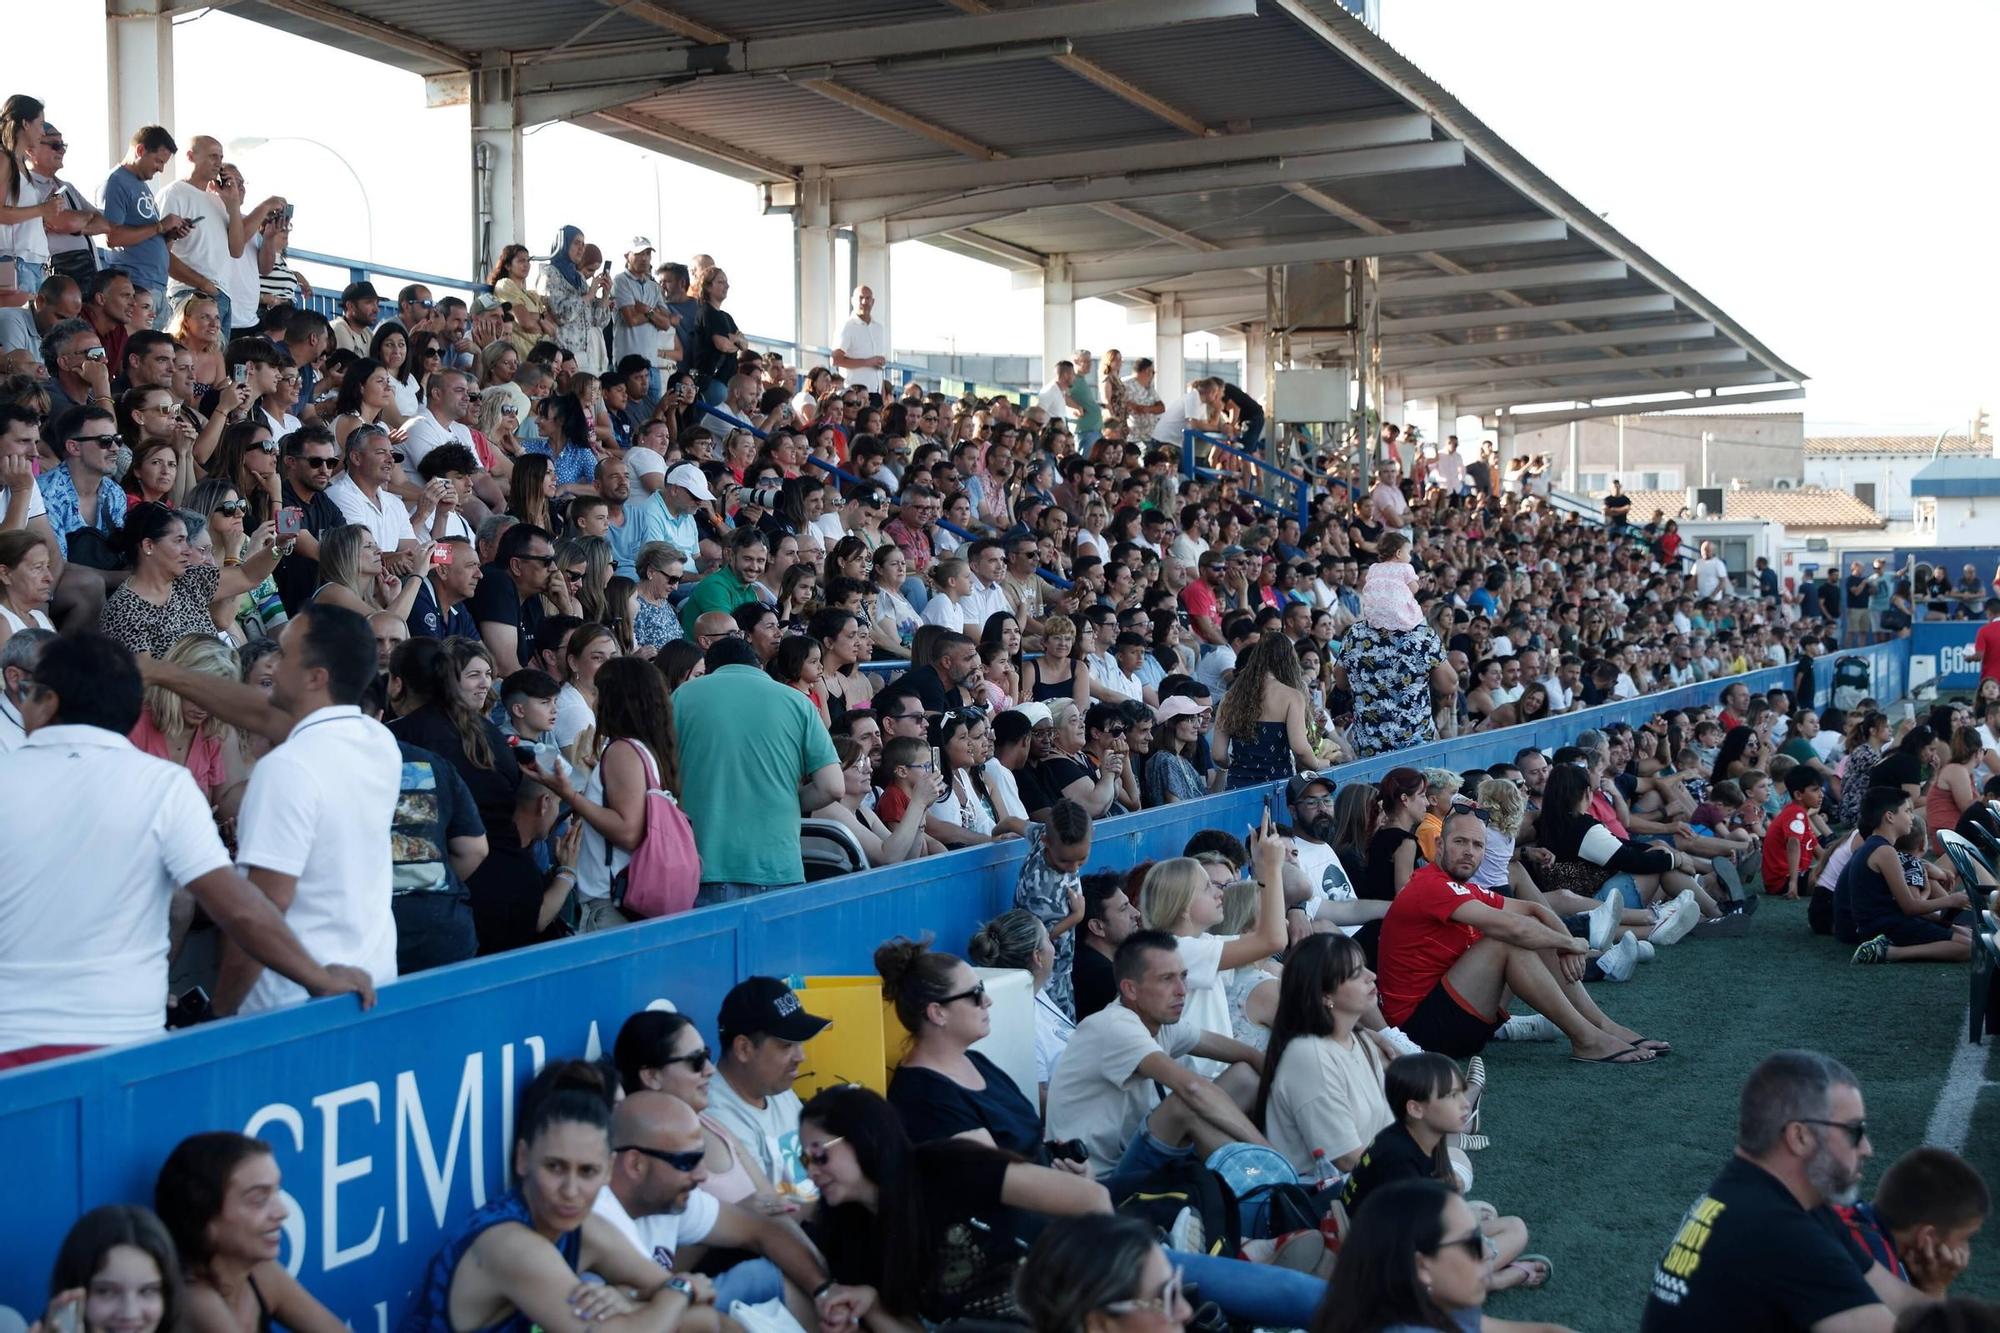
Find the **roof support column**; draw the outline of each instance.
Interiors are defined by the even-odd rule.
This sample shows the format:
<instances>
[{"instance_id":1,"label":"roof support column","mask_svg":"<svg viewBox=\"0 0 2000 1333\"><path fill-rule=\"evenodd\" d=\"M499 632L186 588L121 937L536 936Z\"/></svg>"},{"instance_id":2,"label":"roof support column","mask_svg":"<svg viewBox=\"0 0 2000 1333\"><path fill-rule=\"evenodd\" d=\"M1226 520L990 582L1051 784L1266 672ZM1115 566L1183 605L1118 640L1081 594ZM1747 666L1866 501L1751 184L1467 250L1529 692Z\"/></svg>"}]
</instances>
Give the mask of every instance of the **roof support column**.
<instances>
[{"instance_id":1,"label":"roof support column","mask_svg":"<svg viewBox=\"0 0 2000 1333\"><path fill-rule=\"evenodd\" d=\"M1433 439L1441 456L1445 450L1448 438L1457 433L1457 411L1455 395L1441 393L1436 400L1437 422Z\"/></svg>"},{"instance_id":2,"label":"roof support column","mask_svg":"<svg viewBox=\"0 0 2000 1333\"><path fill-rule=\"evenodd\" d=\"M1071 358L1077 348L1074 296L1070 265L1066 255L1051 255L1043 265L1043 355L1041 377L1044 382L1053 380L1057 363Z\"/></svg>"},{"instance_id":3,"label":"roof support column","mask_svg":"<svg viewBox=\"0 0 2000 1333\"><path fill-rule=\"evenodd\" d=\"M882 325L889 359L895 361L892 327L893 305L891 297L891 260L886 221L876 220L854 224L855 285L869 287L876 298L871 320ZM888 368L883 372L885 386L900 388L903 373Z\"/></svg>"},{"instance_id":4,"label":"roof support column","mask_svg":"<svg viewBox=\"0 0 2000 1333\"><path fill-rule=\"evenodd\" d=\"M108 149L114 157L122 157L131 135L142 126L175 124L174 73L172 22L164 0L106 0L106 22L108 77Z\"/></svg>"},{"instance_id":5,"label":"roof support column","mask_svg":"<svg viewBox=\"0 0 2000 1333\"><path fill-rule=\"evenodd\" d=\"M1407 407L1400 376L1385 376L1382 383L1382 401L1380 405L1380 419L1382 423L1404 426Z\"/></svg>"},{"instance_id":6,"label":"roof support column","mask_svg":"<svg viewBox=\"0 0 2000 1333\"><path fill-rule=\"evenodd\" d=\"M1244 383L1240 386L1252 398L1265 407L1268 415L1271 385L1271 364L1269 326L1262 320L1247 325L1245 333L1244 366Z\"/></svg>"},{"instance_id":7,"label":"roof support column","mask_svg":"<svg viewBox=\"0 0 2000 1333\"><path fill-rule=\"evenodd\" d=\"M1502 468L1514 457L1516 445L1516 426L1510 413L1500 417L1497 433L1498 445L1498 461Z\"/></svg>"},{"instance_id":8,"label":"roof support column","mask_svg":"<svg viewBox=\"0 0 2000 1333\"><path fill-rule=\"evenodd\" d=\"M471 135L473 159L474 229L472 244L476 274L487 275L507 244L536 244L525 236L524 150L518 102L515 95L514 76L506 51L482 53L480 66L471 72Z\"/></svg>"},{"instance_id":9,"label":"roof support column","mask_svg":"<svg viewBox=\"0 0 2000 1333\"><path fill-rule=\"evenodd\" d=\"M835 235L829 219L828 183L822 175L811 173L800 182L795 230L797 282L797 339L801 346L801 363L818 354L807 352L806 348L830 348L837 335L835 316L840 306L833 295L837 281Z\"/></svg>"},{"instance_id":10,"label":"roof support column","mask_svg":"<svg viewBox=\"0 0 2000 1333\"><path fill-rule=\"evenodd\" d=\"M1184 328L1181 302L1177 298L1169 297L1157 302L1154 307L1156 340L1154 389L1163 402L1177 401L1185 392L1187 383L1184 359Z\"/></svg>"}]
</instances>

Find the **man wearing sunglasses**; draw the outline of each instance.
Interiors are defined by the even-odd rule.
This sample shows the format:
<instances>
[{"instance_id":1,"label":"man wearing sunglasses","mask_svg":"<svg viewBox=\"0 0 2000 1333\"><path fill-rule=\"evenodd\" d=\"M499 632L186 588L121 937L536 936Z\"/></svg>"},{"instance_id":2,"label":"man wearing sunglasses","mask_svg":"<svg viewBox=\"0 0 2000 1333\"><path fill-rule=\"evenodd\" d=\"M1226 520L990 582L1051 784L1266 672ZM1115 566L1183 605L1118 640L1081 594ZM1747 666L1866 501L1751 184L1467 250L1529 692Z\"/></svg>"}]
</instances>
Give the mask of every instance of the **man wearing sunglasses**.
<instances>
[{"instance_id":1,"label":"man wearing sunglasses","mask_svg":"<svg viewBox=\"0 0 2000 1333\"><path fill-rule=\"evenodd\" d=\"M614 1112L611 1126L612 1168L607 1187L599 1191L592 1208L665 1272L689 1272L696 1257L689 1248L747 1251L759 1256L725 1270L712 1279L689 1276L691 1302L728 1310L738 1300L754 1306L781 1297L802 1322L812 1315L811 1295L826 1277L820 1259L796 1226L733 1203L723 1203L699 1187L707 1179L705 1134L693 1108L672 1094L644 1089L626 1095ZM707 1051L688 1058L707 1063Z\"/></svg>"},{"instance_id":2,"label":"man wearing sunglasses","mask_svg":"<svg viewBox=\"0 0 2000 1333\"><path fill-rule=\"evenodd\" d=\"M310 599L320 582L318 573L319 537L327 530L346 521L326 492L340 464L340 450L330 429L314 424L301 427L281 438L282 480L281 506L285 509L298 511L300 526L292 553L280 561L275 577L281 599L289 615Z\"/></svg>"},{"instance_id":3,"label":"man wearing sunglasses","mask_svg":"<svg viewBox=\"0 0 2000 1333\"><path fill-rule=\"evenodd\" d=\"M1842 1064L1814 1051L1790 1050L1773 1053L1752 1071L1742 1091L1735 1153L1703 1196L1691 1206L1657 1267L1640 1328L1648 1333L1727 1327L1812 1330L1839 1333L1888 1333L1900 1312L1926 1300L1923 1294L1894 1276L1857 1243L1830 1206L1852 1203L1872 1150L1858 1078Z\"/></svg>"}]
</instances>

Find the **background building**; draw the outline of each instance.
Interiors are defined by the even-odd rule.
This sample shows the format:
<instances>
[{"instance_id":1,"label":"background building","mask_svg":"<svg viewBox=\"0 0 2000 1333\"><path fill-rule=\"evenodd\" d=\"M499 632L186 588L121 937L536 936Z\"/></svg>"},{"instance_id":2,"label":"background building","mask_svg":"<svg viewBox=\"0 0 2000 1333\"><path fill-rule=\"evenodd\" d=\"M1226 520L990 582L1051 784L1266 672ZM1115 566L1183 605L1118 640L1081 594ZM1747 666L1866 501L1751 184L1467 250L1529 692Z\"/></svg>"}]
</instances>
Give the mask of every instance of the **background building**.
<instances>
[{"instance_id":1,"label":"background building","mask_svg":"<svg viewBox=\"0 0 2000 1333\"><path fill-rule=\"evenodd\" d=\"M1642 414L1589 420L1518 433L1515 454L1547 454L1559 486L1591 495L1602 495L1614 478L1622 480L1627 491L1673 491L1695 486L1795 487L1802 476L1805 440L1803 413L1792 412L1697 415ZM1571 430L1575 430L1577 463L1574 478L1570 473Z\"/></svg>"}]
</instances>

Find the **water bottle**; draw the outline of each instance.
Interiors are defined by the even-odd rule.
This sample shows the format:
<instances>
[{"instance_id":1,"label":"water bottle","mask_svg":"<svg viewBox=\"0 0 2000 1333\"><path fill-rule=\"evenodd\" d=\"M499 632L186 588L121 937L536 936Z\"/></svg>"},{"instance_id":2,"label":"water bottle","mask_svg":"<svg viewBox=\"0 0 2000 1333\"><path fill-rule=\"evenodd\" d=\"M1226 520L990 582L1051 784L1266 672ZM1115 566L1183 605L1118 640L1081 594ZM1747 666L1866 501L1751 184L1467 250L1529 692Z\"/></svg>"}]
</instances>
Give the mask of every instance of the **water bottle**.
<instances>
[{"instance_id":1,"label":"water bottle","mask_svg":"<svg viewBox=\"0 0 2000 1333\"><path fill-rule=\"evenodd\" d=\"M1312 1153L1315 1193L1325 1192L1341 1184L1341 1174L1323 1149L1315 1148Z\"/></svg>"}]
</instances>

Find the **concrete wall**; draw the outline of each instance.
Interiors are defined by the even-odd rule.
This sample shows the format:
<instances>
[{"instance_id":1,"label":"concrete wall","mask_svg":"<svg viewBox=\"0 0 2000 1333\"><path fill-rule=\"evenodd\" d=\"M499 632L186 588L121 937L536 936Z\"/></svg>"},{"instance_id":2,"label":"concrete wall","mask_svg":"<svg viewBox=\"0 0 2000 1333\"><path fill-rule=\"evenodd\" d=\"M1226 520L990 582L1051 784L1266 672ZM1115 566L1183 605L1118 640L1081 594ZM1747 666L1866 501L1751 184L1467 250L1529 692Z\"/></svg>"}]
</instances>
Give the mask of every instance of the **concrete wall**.
<instances>
[{"instance_id":1,"label":"concrete wall","mask_svg":"<svg viewBox=\"0 0 2000 1333\"><path fill-rule=\"evenodd\" d=\"M1913 502L1909 491L1912 478L1932 461L1929 457L1839 456L1819 458L1807 457L1804 463L1805 484L1854 493L1856 483L1874 484L1873 508L1890 521L1907 521L1913 517Z\"/></svg>"},{"instance_id":2,"label":"concrete wall","mask_svg":"<svg viewBox=\"0 0 2000 1333\"><path fill-rule=\"evenodd\" d=\"M1602 485L1579 485L1577 489L1590 492L1606 491L1613 476L1622 477L1627 490L1701 485L1702 431L1713 433L1708 453L1710 484L1726 486L1735 480L1752 487L1772 486L1781 481L1796 485L1804 474L1804 430L1802 413L1734 415L1635 415L1624 418L1624 452L1620 466L1619 418L1592 419L1577 423L1581 475L1602 474ZM1559 482L1567 482L1569 425L1519 432L1515 452L1549 455ZM1656 483L1647 481L1646 473L1659 473Z\"/></svg>"}]
</instances>

